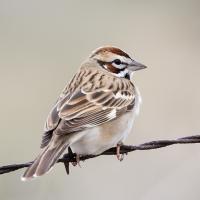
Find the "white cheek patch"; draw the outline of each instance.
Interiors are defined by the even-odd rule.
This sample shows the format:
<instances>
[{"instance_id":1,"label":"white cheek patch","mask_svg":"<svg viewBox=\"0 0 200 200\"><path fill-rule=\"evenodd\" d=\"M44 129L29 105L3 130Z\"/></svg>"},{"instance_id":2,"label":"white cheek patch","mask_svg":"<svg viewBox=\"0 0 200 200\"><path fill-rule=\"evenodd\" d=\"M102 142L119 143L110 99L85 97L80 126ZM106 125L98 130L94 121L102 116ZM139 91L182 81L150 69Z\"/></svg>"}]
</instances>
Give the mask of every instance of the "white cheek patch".
<instances>
[{"instance_id":1,"label":"white cheek patch","mask_svg":"<svg viewBox=\"0 0 200 200\"><path fill-rule=\"evenodd\" d=\"M124 78L125 76L126 78L126 76L129 72L127 68L123 69L125 70L122 70L118 73L114 73L110 72L115 76ZM108 70L108 68L106 64L102 66L104 67L103 68L107 70ZM116 66L116 68L117 68L117 67Z\"/></svg>"},{"instance_id":2,"label":"white cheek patch","mask_svg":"<svg viewBox=\"0 0 200 200\"><path fill-rule=\"evenodd\" d=\"M125 78L123 77L127 77L125 76L129 73L128 69L123 69L125 70L121 71L117 74L112 73L115 75L115 76Z\"/></svg>"},{"instance_id":3,"label":"white cheek patch","mask_svg":"<svg viewBox=\"0 0 200 200\"><path fill-rule=\"evenodd\" d=\"M139 89L136 87L135 86L136 92L135 105L134 111L135 109L135 114L138 115L140 111L140 105L142 104L142 100Z\"/></svg>"}]
</instances>

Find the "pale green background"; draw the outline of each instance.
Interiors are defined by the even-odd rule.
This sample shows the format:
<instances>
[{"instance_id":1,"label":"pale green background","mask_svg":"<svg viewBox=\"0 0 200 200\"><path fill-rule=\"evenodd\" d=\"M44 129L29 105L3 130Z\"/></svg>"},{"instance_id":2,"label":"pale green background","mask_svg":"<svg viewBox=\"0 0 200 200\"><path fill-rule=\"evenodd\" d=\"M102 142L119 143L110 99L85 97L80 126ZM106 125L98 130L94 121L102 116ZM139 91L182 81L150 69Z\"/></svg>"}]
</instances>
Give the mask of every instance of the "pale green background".
<instances>
[{"instance_id":1,"label":"pale green background","mask_svg":"<svg viewBox=\"0 0 200 200\"><path fill-rule=\"evenodd\" d=\"M138 72L135 76L135 82L139 86L143 99L143 103L140 115L136 121L134 131L127 140L127 144L137 144L158 139L171 139L200 133L200 29L200 1L190 0L150 1L146 0L102 1L32 0L0 0L0 90L1 94L0 103L0 165L30 161L39 153L39 148L44 122L51 107L62 89L76 71L80 64L90 53L93 49L105 44L112 44L125 50L137 60L149 66L147 70ZM96 158L82 163L82 168L71 168L71 175L67 177L62 165L57 165L48 175L31 182L21 182L20 177L24 170L20 170L9 174L0 176L0 200L46 199L50 200L63 199L100 200L104 199L127 200L170 200L200 200L200 145L179 145L157 150L130 153L122 163L118 162L114 156Z\"/></svg>"}]
</instances>

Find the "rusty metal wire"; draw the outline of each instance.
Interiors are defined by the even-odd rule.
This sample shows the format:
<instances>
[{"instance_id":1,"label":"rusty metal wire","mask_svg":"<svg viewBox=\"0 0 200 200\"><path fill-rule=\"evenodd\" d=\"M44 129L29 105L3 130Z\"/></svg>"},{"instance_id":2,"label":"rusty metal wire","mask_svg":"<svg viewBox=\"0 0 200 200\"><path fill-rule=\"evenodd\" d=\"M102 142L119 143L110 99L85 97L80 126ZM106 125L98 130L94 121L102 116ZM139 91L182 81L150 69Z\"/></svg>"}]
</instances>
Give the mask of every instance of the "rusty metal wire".
<instances>
[{"instance_id":1,"label":"rusty metal wire","mask_svg":"<svg viewBox=\"0 0 200 200\"><path fill-rule=\"evenodd\" d=\"M131 145L125 145L121 146L120 151L121 154L126 154L133 151L140 150L148 150L161 148L172 145L177 144L189 144L200 143L200 135L194 135L192 136L191 136L180 138L173 140L160 140L148 142L138 145L135 146ZM70 149L69 149L67 154L64 154L63 157L58 160L57 163L64 163L64 164L67 174L69 174L69 163L76 162L76 154L72 153ZM21 164L16 164L8 165L0 167L0 174L10 173L10 172L23 168L28 167L34 162L32 161L30 162L29 162ZM116 148L111 148L99 155L88 155L80 157L81 162L82 161L103 155L116 155Z\"/></svg>"}]
</instances>

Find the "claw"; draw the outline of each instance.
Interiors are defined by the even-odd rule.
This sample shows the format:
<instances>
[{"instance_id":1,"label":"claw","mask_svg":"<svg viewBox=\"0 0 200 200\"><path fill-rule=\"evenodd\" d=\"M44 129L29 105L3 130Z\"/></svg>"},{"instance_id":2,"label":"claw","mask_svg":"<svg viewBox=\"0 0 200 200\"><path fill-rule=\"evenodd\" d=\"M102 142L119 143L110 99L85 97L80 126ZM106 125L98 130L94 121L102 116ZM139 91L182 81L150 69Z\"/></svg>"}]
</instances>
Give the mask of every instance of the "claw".
<instances>
[{"instance_id":1,"label":"claw","mask_svg":"<svg viewBox=\"0 0 200 200\"><path fill-rule=\"evenodd\" d=\"M80 160L80 155L76 154L76 160L77 161L73 162L72 163L73 166L77 166L78 165L81 169Z\"/></svg>"},{"instance_id":2,"label":"claw","mask_svg":"<svg viewBox=\"0 0 200 200\"><path fill-rule=\"evenodd\" d=\"M124 157L124 154L120 154L120 150L121 144L117 144L116 150L116 154L117 158L119 161L123 161Z\"/></svg>"},{"instance_id":3,"label":"claw","mask_svg":"<svg viewBox=\"0 0 200 200\"><path fill-rule=\"evenodd\" d=\"M76 157L76 161L79 167L81 168L80 161L80 155L77 154Z\"/></svg>"}]
</instances>

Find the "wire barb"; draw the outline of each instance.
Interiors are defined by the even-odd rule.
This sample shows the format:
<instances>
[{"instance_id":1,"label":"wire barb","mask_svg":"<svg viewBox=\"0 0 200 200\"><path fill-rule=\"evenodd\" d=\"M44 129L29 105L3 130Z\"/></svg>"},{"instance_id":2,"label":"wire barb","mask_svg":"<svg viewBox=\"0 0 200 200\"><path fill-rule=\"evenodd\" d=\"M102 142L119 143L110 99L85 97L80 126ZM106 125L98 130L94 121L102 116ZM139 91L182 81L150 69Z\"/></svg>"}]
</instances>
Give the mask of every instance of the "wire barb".
<instances>
[{"instance_id":1,"label":"wire barb","mask_svg":"<svg viewBox=\"0 0 200 200\"><path fill-rule=\"evenodd\" d=\"M136 146L130 145L122 145L120 148L120 154L126 154L133 151L140 150L148 150L161 148L172 145L177 144L189 144L200 143L200 135L192 135L194 136L190 136L176 139L177 140L160 140L148 142ZM69 173L69 163L77 162L76 161L76 154L73 153L69 147L68 151L69 153L63 155L63 157L58 160L57 163L64 163L65 169L68 175ZM20 169L28 167L34 162L32 161L30 162L29 162L21 164L16 164L4 166L0 167L0 174L10 173L11 172ZM116 148L114 147L107 150L99 155L88 155L80 157L80 161L84 161L88 159L94 158L103 155L116 155Z\"/></svg>"}]
</instances>

